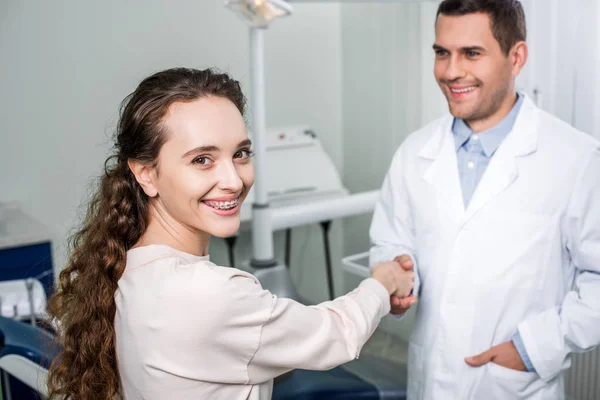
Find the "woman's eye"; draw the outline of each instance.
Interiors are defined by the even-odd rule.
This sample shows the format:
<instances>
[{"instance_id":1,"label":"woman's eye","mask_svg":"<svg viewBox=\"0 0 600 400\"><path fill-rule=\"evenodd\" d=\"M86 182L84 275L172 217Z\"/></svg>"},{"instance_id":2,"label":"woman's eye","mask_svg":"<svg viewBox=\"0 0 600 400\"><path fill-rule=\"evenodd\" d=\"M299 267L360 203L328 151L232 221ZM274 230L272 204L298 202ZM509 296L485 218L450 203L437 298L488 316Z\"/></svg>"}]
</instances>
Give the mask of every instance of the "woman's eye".
<instances>
[{"instance_id":1,"label":"woman's eye","mask_svg":"<svg viewBox=\"0 0 600 400\"><path fill-rule=\"evenodd\" d=\"M241 159L247 159L253 155L253 153L248 149L240 149L242 150L238 150L234 155L234 158Z\"/></svg>"},{"instance_id":2,"label":"woman's eye","mask_svg":"<svg viewBox=\"0 0 600 400\"><path fill-rule=\"evenodd\" d=\"M205 166L210 165L210 163L213 161L209 159L211 158L201 156L193 159L192 162L193 164Z\"/></svg>"}]
</instances>

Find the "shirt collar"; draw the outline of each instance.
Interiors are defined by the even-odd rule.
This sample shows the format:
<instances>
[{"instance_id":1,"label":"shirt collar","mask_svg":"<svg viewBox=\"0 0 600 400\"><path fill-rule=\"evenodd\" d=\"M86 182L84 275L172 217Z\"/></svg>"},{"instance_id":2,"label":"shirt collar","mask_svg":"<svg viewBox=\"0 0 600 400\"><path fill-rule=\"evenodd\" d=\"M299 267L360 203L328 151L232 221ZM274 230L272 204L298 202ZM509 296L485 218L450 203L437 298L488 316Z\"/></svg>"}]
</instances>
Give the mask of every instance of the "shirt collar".
<instances>
[{"instance_id":1,"label":"shirt collar","mask_svg":"<svg viewBox=\"0 0 600 400\"><path fill-rule=\"evenodd\" d=\"M152 244L134 248L127 251L126 263L128 268L140 266L159 259L166 258L177 258L184 259L188 263L209 262L210 260L209 256L199 256L178 250L167 245L159 244Z\"/></svg>"},{"instance_id":2,"label":"shirt collar","mask_svg":"<svg viewBox=\"0 0 600 400\"><path fill-rule=\"evenodd\" d=\"M481 144L484 152L487 157L491 157L499 147L506 136L511 132L518 115L521 107L524 101L524 95L517 93L518 98L515 104L507 116L503 120L493 127L485 131L478 133ZM469 127L464 120L455 118L453 122L452 131L455 138L455 147L456 151L466 143L474 132Z\"/></svg>"}]
</instances>

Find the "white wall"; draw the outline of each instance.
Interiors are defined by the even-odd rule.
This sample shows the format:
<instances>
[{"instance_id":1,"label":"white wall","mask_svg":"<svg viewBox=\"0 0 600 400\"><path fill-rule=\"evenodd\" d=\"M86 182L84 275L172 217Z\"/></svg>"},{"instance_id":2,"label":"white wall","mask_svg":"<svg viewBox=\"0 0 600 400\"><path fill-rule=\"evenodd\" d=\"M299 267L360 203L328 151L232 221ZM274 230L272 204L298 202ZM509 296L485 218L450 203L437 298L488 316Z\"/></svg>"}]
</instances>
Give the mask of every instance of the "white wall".
<instances>
[{"instance_id":1,"label":"white wall","mask_svg":"<svg viewBox=\"0 0 600 400\"><path fill-rule=\"evenodd\" d=\"M519 87L535 98L534 89L538 91L539 106L581 130L600 139L600 116L597 111L600 104L600 32L597 25L600 18L600 4L595 0L580 0L576 2L566 2L558 0L549 0L542 2L535 0L522 0L525 9L528 27L528 40L530 55L528 62L517 82Z\"/></svg>"},{"instance_id":2,"label":"white wall","mask_svg":"<svg viewBox=\"0 0 600 400\"><path fill-rule=\"evenodd\" d=\"M598 25L600 18L600 3L596 0L580 0L578 4L576 24L577 28L575 43L575 95L573 101L573 125L582 130L600 139L600 96L600 29ZM566 7L561 4L562 8Z\"/></svg>"},{"instance_id":3,"label":"white wall","mask_svg":"<svg viewBox=\"0 0 600 400\"><path fill-rule=\"evenodd\" d=\"M249 86L248 35L246 25L223 6L223 0L180 0L173 2L150 0L86 2L74 0L57 1L0 2L0 197L0 201L19 201L28 213L50 227L54 237L55 269L61 269L65 262L65 237L77 220L76 213L92 177L98 175L106 155L117 118L120 100L133 90L142 78L156 71L175 66L203 67L216 66L241 80L247 92ZM267 124L304 123L312 124L338 167L342 166L341 144L340 14L338 5L297 5L295 14L286 20L276 22L266 35L267 103ZM298 250L307 243L311 255L300 260L297 250L292 264L296 263L294 274L304 295L318 300L326 295L320 241L307 239L321 233L314 228L300 229L293 247ZM340 233L337 227L333 240L333 259L340 259ZM240 257L248 245L240 243Z\"/></svg>"},{"instance_id":4,"label":"white wall","mask_svg":"<svg viewBox=\"0 0 600 400\"><path fill-rule=\"evenodd\" d=\"M437 1L416 4L342 4L342 24L343 90L342 103L343 115L344 177L346 185L354 192L379 189L394 153L407 135L421 126L447 112L447 105L433 76L433 58L434 24ZM368 231L370 215L348 220L344 245L345 255L367 250L369 246Z\"/></svg>"},{"instance_id":5,"label":"white wall","mask_svg":"<svg viewBox=\"0 0 600 400\"><path fill-rule=\"evenodd\" d=\"M517 80L517 88L524 91L536 101L539 106L571 124L573 120L573 111L572 104L575 87L574 72L578 50L575 40L578 29L577 18L578 9L577 5L551 0L542 3L535 1L526 0L522 1L525 10L527 25L527 41L529 48L529 57L527 63Z\"/></svg>"},{"instance_id":6,"label":"white wall","mask_svg":"<svg viewBox=\"0 0 600 400\"><path fill-rule=\"evenodd\" d=\"M344 175L347 185L354 191L379 189L394 152L407 135L425 122L437 117L446 108L442 98L441 110L439 104L441 95L433 76L432 49L434 30L433 24L437 3L417 4L343 4L342 9L343 89ZM351 252L355 246L351 240L344 247ZM369 244L364 242L363 247Z\"/></svg>"}]
</instances>

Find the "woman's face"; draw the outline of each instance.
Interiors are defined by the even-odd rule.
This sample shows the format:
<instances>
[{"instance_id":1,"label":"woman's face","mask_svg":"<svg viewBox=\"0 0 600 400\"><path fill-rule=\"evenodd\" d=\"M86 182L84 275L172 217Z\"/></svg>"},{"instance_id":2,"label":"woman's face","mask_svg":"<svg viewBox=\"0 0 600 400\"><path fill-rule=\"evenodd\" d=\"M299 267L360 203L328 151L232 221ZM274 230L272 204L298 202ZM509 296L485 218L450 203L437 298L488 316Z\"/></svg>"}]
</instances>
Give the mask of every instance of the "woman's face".
<instances>
[{"instance_id":1,"label":"woman's face","mask_svg":"<svg viewBox=\"0 0 600 400\"><path fill-rule=\"evenodd\" d=\"M219 97L208 97L190 102L180 102L172 104L163 119L167 132L167 139L160 151L157 165L152 174L156 195L152 200L157 209L164 214L160 220L169 221L195 233L206 233L220 237L231 236L238 231L240 223L240 207L254 181L254 171L251 159L251 143L247 135L244 120L238 109L230 100Z\"/></svg>"}]
</instances>

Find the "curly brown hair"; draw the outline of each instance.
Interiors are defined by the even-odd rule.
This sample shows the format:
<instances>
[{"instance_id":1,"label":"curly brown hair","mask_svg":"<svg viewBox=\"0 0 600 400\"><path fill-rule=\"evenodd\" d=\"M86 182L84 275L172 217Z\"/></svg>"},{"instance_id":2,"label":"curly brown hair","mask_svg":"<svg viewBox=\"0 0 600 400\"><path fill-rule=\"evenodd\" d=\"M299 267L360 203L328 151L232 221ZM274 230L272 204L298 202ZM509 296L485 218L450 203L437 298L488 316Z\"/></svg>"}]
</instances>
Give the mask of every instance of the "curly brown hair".
<instances>
[{"instance_id":1,"label":"curly brown hair","mask_svg":"<svg viewBox=\"0 0 600 400\"><path fill-rule=\"evenodd\" d=\"M50 399L111 399L120 395L120 382L115 347L114 321L116 310L115 293L126 263L126 253L141 237L148 225L148 197L142 190L128 166L128 159L156 165L160 149L167 139L168 133L161 122L170 105L176 102L187 102L206 97L215 96L229 99L244 116L246 101L238 81L211 69L199 70L184 68L174 68L157 73L143 80L132 94L126 97L121 106L120 118L118 123L113 154L104 163L104 174L100 177L97 190L91 201L81 228L70 240L70 258L66 267L61 273L57 290L49 302L48 312L58 326L57 339L63 350L50 366L48 385Z\"/></svg>"}]
</instances>

